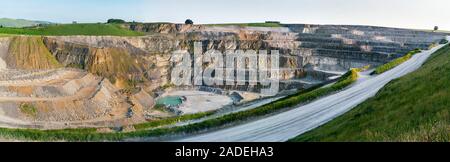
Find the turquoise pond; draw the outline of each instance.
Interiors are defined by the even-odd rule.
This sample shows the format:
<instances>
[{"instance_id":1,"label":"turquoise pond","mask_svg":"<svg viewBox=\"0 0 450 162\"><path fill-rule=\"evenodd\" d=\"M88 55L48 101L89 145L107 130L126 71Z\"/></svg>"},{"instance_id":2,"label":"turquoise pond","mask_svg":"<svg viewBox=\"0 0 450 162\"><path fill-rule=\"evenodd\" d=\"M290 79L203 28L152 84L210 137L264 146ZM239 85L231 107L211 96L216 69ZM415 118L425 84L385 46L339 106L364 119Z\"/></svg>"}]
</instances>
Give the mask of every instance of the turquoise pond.
<instances>
[{"instance_id":1,"label":"turquoise pond","mask_svg":"<svg viewBox=\"0 0 450 162\"><path fill-rule=\"evenodd\" d=\"M161 105L170 106L168 107L173 106L177 106L181 104L182 104L183 101L181 97L177 96L169 96L161 98L156 101L156 104Z\"/></svg>"}]
</instances>

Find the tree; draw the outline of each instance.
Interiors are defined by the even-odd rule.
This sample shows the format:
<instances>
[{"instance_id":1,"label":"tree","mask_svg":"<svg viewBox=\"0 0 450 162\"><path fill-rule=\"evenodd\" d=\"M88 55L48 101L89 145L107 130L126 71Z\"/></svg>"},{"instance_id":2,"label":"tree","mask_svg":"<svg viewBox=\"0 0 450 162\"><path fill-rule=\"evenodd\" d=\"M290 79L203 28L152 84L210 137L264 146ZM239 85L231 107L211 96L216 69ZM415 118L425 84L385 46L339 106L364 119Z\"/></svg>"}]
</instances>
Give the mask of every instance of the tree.
<instances>
[{"instance_id":1,"label":"tree","mask_svg":"<svg viewBox=\"0 0 450 162\"><path fill-rule=\"evenodd\" d=\"M3 25L0 25L0 28L3 28Z\"/></svg>"},{"instance_id":2,"label":"tree","mask_svg":"<svg viewBox=\"0 0 450 162\"><path fill-rule=\"evenodd\" d=\"M121 19L108 19L107 23L113 23L122 24L127 22Z\"/></svg>"},{"instance_id":3,"label":"tree","mask_svg":"<svg viewBox=\"0 0 450 162\"><path fill-rule=\"evenodd\" d=\"M434 27L434 31L436 31L440 28L437 26L436 26Z\"/></svg>"},{"instance_id":4,"label":"tree","mask_svg":"<svg viewBox=\"0 0 450 162\"><path fill-rule=\"evenodd\" d=\"M185 24L189 25L187 24L192 25L195 23L190 19L187 19L185 22Z\"/></svg>"}]
</instances>

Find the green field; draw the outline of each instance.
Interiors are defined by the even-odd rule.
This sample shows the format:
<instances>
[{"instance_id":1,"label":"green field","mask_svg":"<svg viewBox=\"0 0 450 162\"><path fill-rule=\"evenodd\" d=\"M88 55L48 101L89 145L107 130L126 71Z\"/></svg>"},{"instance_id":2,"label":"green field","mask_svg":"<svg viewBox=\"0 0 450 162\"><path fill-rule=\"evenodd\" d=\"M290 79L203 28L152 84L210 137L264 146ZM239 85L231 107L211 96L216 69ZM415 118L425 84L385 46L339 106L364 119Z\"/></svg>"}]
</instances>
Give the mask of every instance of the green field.
<instances>
[{"instance_id":1,"label":"green field","mask_svg":"<svg viewBox=\"0 0 450 162\"><path fill-rule=\"evenodd\" d=\"M228 24L206 24L209 26L217 26L221 27L226 26L231 26L248 27L283 27L283 25L278 23L230 23Z\"/></svg>"},{"instance_id":2,"label":"green field","mask_svg":"<svg viewBox=\"0 0 450 162\"><path fill-rule=\"evenodd\" d=\"M21 35L35 35L56 36L80 35L88 35L99 36L103 35L114 36L140 36L145 34L137 32L122 28L117 24L60 24L58 25L50 25L42 27L20 28L5 28L7 27L0 28L0 34Z\"/></svg>"},{"instance_id":3,"label":"green field","mask_svg":"<svg viewBox=\"0 0 450 162\"><path fill-rule=\"evenodd\" d=\"M450 141L450 73L450 46L447 45L432 55L432 56L419 70L393 81L386 86L374 97L361 104L352 110L345 114L320 127L295 138L290 141L446 141Z\"/></svg>"}]
</instances>

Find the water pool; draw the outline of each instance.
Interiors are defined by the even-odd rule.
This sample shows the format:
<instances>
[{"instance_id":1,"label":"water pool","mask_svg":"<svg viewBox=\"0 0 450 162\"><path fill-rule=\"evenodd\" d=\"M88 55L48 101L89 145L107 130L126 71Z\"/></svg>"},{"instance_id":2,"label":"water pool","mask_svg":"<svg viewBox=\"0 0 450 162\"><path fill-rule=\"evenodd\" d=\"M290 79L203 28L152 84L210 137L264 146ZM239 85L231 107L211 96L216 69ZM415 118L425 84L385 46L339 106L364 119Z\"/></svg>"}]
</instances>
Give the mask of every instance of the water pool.
<instances>
[{"instance_id":1,"label":"water pool","mask_svg":"<svg viewBox=\"0 0 450 162\"><path fill-rule=\"evenodd\" d=\"M182 104L183 101L181 97L179 96L169 96L161 98L156 101L156 104L160 105L164 105L168 107L174 106L178 106L178 105Z\"/></svg>"}]
</instances>

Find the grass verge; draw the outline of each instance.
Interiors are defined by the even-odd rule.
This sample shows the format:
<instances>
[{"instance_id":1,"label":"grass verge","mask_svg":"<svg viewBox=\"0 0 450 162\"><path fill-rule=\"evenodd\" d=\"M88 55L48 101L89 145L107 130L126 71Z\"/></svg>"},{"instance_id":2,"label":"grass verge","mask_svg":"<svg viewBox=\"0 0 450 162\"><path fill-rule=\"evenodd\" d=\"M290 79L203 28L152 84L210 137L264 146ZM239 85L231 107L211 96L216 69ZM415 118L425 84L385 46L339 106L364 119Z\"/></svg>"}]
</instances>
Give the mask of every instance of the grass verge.
<instances>
[{"instance_id":1,"label":"grass verge","mask_svg":"<svg viewBox=\"0 0 450 162\"><path fill-rule=\"evenodd\" d=\"M397 141L446 142L450 141L450 75L447 74L450 70L450 45L446 46L434 53L424 65L416 71L391 82L378 92L376 96L359 105L347 113L322 126L290 140L299 142L310 141L356 141L360 142L365 141Z\"/></svg>"},{"instance_id":2,"label":"grass verge","mask_svg":"<svg viewBox=\"0 0 450 162\"><path fill-rule=\"evenodd\" d=\"M144 123L134 125L135 130L136 133L132 132L124 133L101 133L97 131L97 128L82 128L72 129L50 130L26 129L18 129L0 128L0 136L6 138L26 140L39 141L99 141L114 140L118 140L122 139L126 137L140 137L139 135L143 132L154 132L151 130L147 130L150 129L155 128L183 121L199 119L205 117L214 113L214 111L200 113L184 115L176 117L168 118L160 120L151 121ZM159 131L155 131L154 133L161 132Z\"/></svg>"},{"instance_id":3,"label":"grass verge","mask_svg":"<svg viewBox=\"0 0 450 162\"><path fill-rule=\"evenodd\" d=\"M413 55L421 52L421 50L419 49L415 49L415 50L408 52L406 55L396 59L390 62L380 66L376 68L372 75L376 74L380 74L385 72L391 69L396 67L397 66L410 59Z\"/></svg>"},{"instance_id":4,"label":"grass verge","mask_svg":"<svg viewBox=\"0 0 450 162\"><path fill-rule=\"evenodd\" d=\"M214 111L209 111L211 112L205 112L193 114L184 115L170 118L160 120L149 122L133 125L136 130L143 130L157 127L166 125L175 124L179 122L191 120L198 119L211 115L215 113Z\"/></svg>"}]
</instances>

